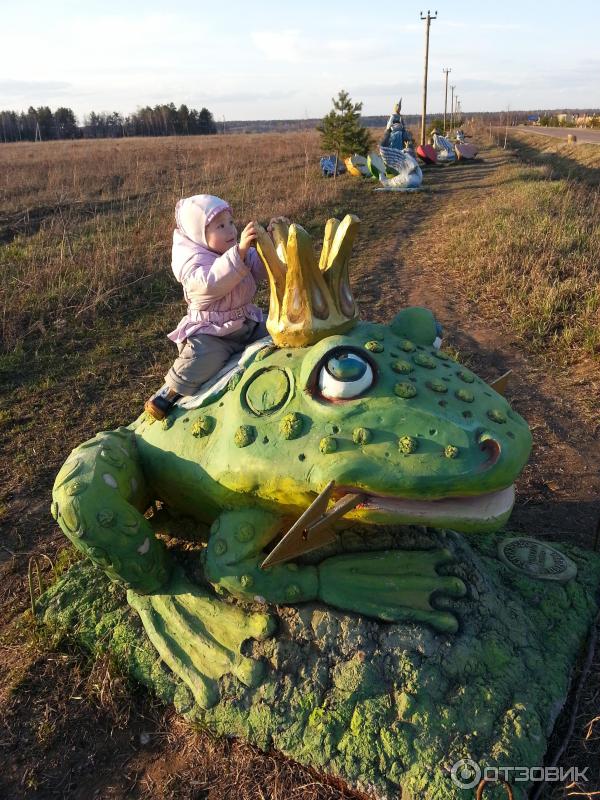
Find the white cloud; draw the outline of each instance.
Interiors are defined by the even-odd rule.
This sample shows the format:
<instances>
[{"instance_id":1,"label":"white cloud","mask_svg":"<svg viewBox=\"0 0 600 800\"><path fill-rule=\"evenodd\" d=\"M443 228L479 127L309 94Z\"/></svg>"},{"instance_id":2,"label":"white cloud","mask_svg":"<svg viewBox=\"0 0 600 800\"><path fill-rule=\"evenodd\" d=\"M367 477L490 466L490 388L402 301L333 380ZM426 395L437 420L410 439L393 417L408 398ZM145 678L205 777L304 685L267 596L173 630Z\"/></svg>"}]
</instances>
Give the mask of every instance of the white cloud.
<instances>
[{"instance_id":1,"label":"white cloud","mask_svg":"<svg viewBox=\"0 0 600 800\"><path fill-rule=\"evenodd\" d=\"M28 26L26 40L21 29L3 30L3 40L0 52L0 68L4 74L14 75L16 68L21 78L37 78L41 72L47 72L49 65L54 75L77 75L78 80L90 75L123 74L126 69L128 76L137 70L143 70L147 80L148 73L164 68L181 72L181 65L193 59L198 64L198 29L189 25L184 17L175 13L149 13L144 15L124 13L74 16L64 19L58 13L46 24L36 24L35 17ZM211 59L220 44L211 38L210 23L202 23L202 59Z\"/></svg>"},{"instance_id":2,"label":"white cloud","mask_svg":"<svg viewBox=\"0 0 600 800\"><path fill-rule=\"evenodd\" d=\"M227 103L236 102L244 102L248 103L252 102L288 99L298 94L297 90L293 89L287 90L277 90L261 92L252 91L252 90L245 92L235 91L218 94L209 92L206 96L210 101Z\"/></svg>"},{"instance_id":3,"label":"white cloud","mask_svg":"<svg viewBox=\"0 0 600 800\"><path fill-rule=\"evenodd\" d=\"M322 116L341 87L347 89L354 101L364 101L364 114L386 113L401 95L407 115L419 110L421 92L424 24L418 18L418 10L376 17L357 0L336 0L327 6L306 0L303 17L293 7L267 0L251 5L233 0L225 12L213 5L183 3L164 6L156 0L145 0L143 5L111 0L80 5L73 0L49 3L33 0L21 8L13 3L3 12L0 54L0 105L23 109L31 105L70 106L80 115L92 109L131 112L136 106L170 101L208 107L217 115L237 119ZM450 84L455 84L465 108L541 106L564 102L562 92L577 106L599 104L600 74L591 22L583 28L565 16L558 22L550 14L531 20L531 15L515 13L515 3L499 16L484 11L473 21L463 21L460 5L432 23L428 104L433 111L444 106L443 66L451 66Z\"/></svg>"},{"instance_id":4,"label":"white cloud","mask_svg":"<svg viewBox=\"0 0 600 800\"><path fill-rule=\"evenodd\" d=\"M308 46L299 30L283 30L281 31L259 31L251 33L251 40L257 50L269 61L281 61L293 63L300 62L307 55Z\"/></svg>"},{"instance_id":5,"label":"white cloud","mask_svg":"<svg viewBox=\"0 0 600 800\"><path fill-rule=\"evenodd\" d=\"M9 97L16 97L30 93L40 94L45 93L59 94L67 91L73 87L71 83L65 81L39 80L18 80L6 79L0 81L0 93Z\"/></svg>"},{"instance_id":6,"label":"white cloud","mask_svg":"<svg viewBox=\"0 0 600 800\"><path fill-rule=\"evenodd\" d=\"M251 40L256 49L269 61L312 64L325 61L329 63L335 61L350 65L357 61L372 60L376 58L388 58L393 50L394 44L388 32L380 39L372 37L319 38L314 31L301 31L297 29L275 30L264 30L251 33Z\"/></svg>"},{"instance_id":7,"label":"white cloud","mask_svg":"<svg viewBox=\"0 0 600 800\"><path fill-rule=\"evenodd\" d=\"M375 83L371 84L360 84L356 85L353 83L348 84L352 90L351 94L357 97L381 97L394 98L413 93L420 88L421 76L415 76L412 78L404 73L402 82L393 82L382 84Z\"/></svg>"}]
</instances>

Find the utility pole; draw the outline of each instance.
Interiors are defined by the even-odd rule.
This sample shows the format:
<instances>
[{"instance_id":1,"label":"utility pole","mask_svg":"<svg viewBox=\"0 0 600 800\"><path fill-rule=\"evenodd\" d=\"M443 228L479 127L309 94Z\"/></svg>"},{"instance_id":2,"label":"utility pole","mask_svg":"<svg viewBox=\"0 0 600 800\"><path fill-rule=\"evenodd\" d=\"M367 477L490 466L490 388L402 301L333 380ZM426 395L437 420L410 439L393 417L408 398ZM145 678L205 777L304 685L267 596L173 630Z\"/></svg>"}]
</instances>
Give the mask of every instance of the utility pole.
<instances>
[{"instance_id":1,"label":"utility pole","mask_svg":"<svg viewBox=\"0 0 600 800\"><path fill-rule=\"evenodd\" d=\"M507 106L506 118L505 133L504 144L503 149L507 149L507 139L508 135L509 119L510 105Z\"/></svg>"},{"instance_id":2,"label":"utility pole","mask_svg":"<svg viewBox=\"0 0 600 800\"><path fill-rule=\"evenodd\" d=\"M445 95L444 116L444 120L443 124L444 130L444 136L446 133L447 106L448 82L448 75L450 71L451 73L451 68L444 68L443 71L445 75Z\"/></svg>"},{"instance_id":3,"label":"utility pole","mask_svg":"<svg viewBox=\"0 0 600 800\"><path fill-rule=\"evenodd\" d=\"M453 127L454 117L454 91L456 87L456 85L451 85L451 114L450 129L451 131Z\"/></svg>"},{"instance_id":4,"label":"utility pole","mask_svg":"<svg viewBox=\"0 0 600 800\"><path fill-rule=\"evenodd\" d=\"M422 121L421 126L421 145L425 144L426 115L427 93L428 62L430 22L437 18L437 11L434 12L434 16L431 16L429 9L425 17L421 11L420 13L420 19L426 21L425 34L425 52L424 73L423 96Z\"/></svg>"}]
</instances>

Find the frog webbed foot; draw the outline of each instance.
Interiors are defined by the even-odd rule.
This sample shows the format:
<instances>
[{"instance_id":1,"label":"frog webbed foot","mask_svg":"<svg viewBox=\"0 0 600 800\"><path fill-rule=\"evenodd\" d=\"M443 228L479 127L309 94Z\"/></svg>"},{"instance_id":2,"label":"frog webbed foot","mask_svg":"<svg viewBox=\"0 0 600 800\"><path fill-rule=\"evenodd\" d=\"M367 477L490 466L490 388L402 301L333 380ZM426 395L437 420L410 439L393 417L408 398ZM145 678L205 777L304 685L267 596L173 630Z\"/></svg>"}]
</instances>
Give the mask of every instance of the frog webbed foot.
<instances>
[{"instance_id":1,"label":"frog webbed foot","mask_svg":"<svg viewBox=\"0 0 600 800\"><path fill-rule=\"evenodd\" d=\"M298 565L294 563L277 564L263 569L260 565L264 559L263 549L276 535L281 527L281 520L257 508L223 513L213 527L206 553L206 576L214 586L242 599L282 604L318 599L337 608L392 622L405 621L425 623L442 632L456 632L459 622L452 611L435 607L436 599L459 598L466 593L465 584L455 576L438 574L437 568L453 562L452 554L444 549L407 551L401 550L359 553L328 558L316 567Z\"/></svg>"},{"instance_id":2,"label":"frog webbed foot","mask_svg":"<svg viewBox=\"0 0 600 800\"><path fill-rule=\"evenodd\" d=\"M452 633L458 631L458 620L451 611L437 608L433 604L436 598L460 598L466 594L466 585L456 576L438 574L437 568L453 562L453 556L445 549L410 551L400 550L360 553L332 557L319 564L319 598L330 605L392 622L406 621L428 624L440 632Z\"/></svg>"},{"instance_id":3,"label":"frog webbed foot","mask_svg":"<svg viewBox=\"0 0 600 800\"><path fill-rule=\"evenodd\" d=\"M262 683L266 664L243 655L241 649L243 642L251 638L262 640L274 633L275 621L270 615L261 613L248 613L211 595L207 590L189 581L181 569L177 567L169 584L162 592L149 595L140 595L131 590L127 594L128 603L139 613L148 636L163 660L178 677L189 687L198 705L207 710L219 701L219 678L230 673L246 686L253 687Z\"/></svg>"}]
</instances>

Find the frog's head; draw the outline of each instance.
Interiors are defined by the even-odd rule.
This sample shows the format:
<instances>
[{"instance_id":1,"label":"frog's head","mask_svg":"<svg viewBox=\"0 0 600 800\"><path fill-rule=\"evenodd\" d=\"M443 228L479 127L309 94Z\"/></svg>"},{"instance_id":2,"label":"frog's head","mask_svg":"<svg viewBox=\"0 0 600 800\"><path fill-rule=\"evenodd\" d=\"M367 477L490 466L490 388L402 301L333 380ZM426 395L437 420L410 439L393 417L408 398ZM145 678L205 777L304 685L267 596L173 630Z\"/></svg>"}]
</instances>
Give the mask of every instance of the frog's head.
<instances>
[{"instance_id":1,"label":"frog's head","mask_svg":"<svg viewBox=\"0 0 600 800\"><path fill-rule=\"evenodd\" d=\"M435 346L437 334L434 316L426 309L404 309L388 326L361 322L346 334L330 336L306 348L265 348L247 368L237 386L224 397L224 419L229 420L227 467L233 467L234 482L260 497L299 510L333 479L338 494L361 493L365 500L347 516L369 523L422 524L465 531L494 530L506 522L514 503L514 482L528 459L532 440L527 424L502 397L475 374Z\"/></svg>"},{"instance_id":2,"label":"frog's head","mask_svg":"<svg viewBox=\"0 0 600 800\"><path fill-rule=\"evenodd\" d=\"M304 491L317 492L333 479L339 493L362 493L365 499L351 514L367 522L421 523L467 530L495 529L506 522L514 501L513 482L528 459L532 441L527 424L494 389L439 349L438 331L432 314L424 309L404 309L387 326L356 322L358 314L348 281L348 263L359 220L349 215L342 222L328 221L318 267L311 239L300 226L275 230L275 248L266 236L259 237L259 250L271 279L271 300L268 327L279 347L246 372L233 401L242 416L255 417L242 423L257 430L256 441L272 451L266 456L270 475L268 495L274 482L279 484L276 492L285 504L285 486L292 487L291 494ZM273 465L281 464L280 481L274 480Z\"/></svg>"}]
</instances>

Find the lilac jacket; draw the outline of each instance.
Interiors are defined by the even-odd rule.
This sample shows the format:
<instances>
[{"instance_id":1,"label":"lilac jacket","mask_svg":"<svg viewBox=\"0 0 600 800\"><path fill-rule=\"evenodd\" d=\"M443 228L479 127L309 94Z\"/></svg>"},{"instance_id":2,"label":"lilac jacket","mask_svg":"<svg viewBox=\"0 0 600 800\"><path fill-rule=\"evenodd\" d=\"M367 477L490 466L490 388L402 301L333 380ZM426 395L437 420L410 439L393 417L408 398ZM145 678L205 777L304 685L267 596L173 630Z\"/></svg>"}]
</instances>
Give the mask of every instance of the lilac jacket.
<instances>
[{"instance_id":1,"label":"lilac jacket","mask_svg":"<svg viewBox=\"0 0 600 800\"><path fill-rule=\"evenodd\" d=\"M246 318L259 322L263 320L262 310L251 302L255 295L258 281L266 277L266 270L255 248L250 248L244 262L237 244L221 255L188 237L179 224L173 235L172 268L175 276L182 285L185 299L188 305L188 311L175 330L168 335L171 340L178 343L195 334L208 334L216 336L225 336L241 328Z\"/></svg>"}]
</instances>

